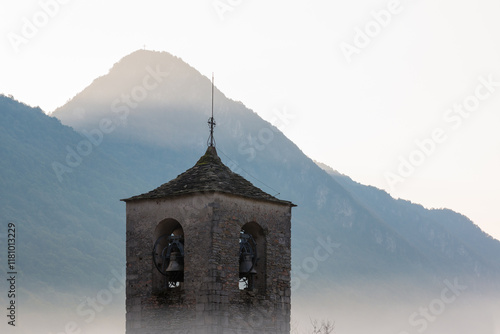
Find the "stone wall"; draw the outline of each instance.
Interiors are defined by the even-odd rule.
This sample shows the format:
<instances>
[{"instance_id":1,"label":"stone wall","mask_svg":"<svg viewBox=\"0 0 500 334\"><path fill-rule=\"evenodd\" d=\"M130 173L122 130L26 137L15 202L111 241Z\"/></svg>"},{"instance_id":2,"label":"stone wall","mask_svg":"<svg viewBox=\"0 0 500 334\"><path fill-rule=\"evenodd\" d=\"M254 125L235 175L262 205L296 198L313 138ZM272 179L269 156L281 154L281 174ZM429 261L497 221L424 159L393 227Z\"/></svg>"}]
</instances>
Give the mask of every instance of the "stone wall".
<instances>
[{"instance_id":1,"label":"stone wall","mask_svg":"<svg viewBox=\"0 0 500 334\"><path fill-rule=\"evenodd\" d=\"M262 201L218 193L209 193L155 200L127 201L127 333L289 333L290 327L291 206L281 203ZM166 219L173 219L181 224L184 234L184 282L176 289L158 288L158 283L163 277L154 267L152 256L155 228ZM242 226L251 222L258 224L265 235L256 237L265 240L265 250L258 253L257 273L258 288L253 291L240 290L238 286L239 278L239 236Z\"/></svg>"}]
</instances>

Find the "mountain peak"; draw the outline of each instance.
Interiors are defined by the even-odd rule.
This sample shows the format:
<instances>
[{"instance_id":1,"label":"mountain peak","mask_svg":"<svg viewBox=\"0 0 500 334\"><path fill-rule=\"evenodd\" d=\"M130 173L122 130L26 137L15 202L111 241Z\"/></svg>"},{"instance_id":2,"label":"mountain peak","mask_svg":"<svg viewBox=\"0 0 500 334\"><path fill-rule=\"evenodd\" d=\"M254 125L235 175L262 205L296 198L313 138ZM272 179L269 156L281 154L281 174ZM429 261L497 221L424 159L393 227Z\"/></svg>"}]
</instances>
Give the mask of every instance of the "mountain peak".
<instances>
[{"instance_id":1,"label":"mountain peak","mask_svg":"<svg viewBox=\"0 0 500 334\"><path fill-rule=\"evenodd\" d=\"M113 132L129 138L131 136L150 143L176 145L186 140L191 143L199 140L191 138L173 138L168 135L184 121L189 120L191 129L197 129L194 134L200 134L210 111L211 81L185 62L169 53L144 50L138 50L121 59L104 75L95 80L66 104L54 111L52 115L60 119L62 123L82 132L99 129L102 122L110 124ZM219 101L226 98L216 89L215 98Z\"/></svg>"}]
</instances>

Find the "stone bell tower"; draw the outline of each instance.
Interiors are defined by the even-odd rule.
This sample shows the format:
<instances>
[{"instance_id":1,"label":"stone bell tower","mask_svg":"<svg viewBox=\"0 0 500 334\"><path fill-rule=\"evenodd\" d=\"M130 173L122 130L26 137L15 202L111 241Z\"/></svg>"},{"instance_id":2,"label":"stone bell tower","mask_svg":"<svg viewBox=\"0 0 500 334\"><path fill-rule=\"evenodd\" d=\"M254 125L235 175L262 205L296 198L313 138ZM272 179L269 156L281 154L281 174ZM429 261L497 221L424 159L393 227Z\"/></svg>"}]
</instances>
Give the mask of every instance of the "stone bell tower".
<instances>
[{"instance_id":1,"label":"stone bell tower","mask_svg":"<svg viewBox=\"0 0 500 334\"><path fill-rule=\"evenodd\" d=\"M293 203L278 199L262 191L223 164L211 140L207 151L194 166L174 179L147 193L126 199L126 253L127 263L126 296L126 334L170 333L290 333L291 211Z\"/></svg>"}]
</instances>

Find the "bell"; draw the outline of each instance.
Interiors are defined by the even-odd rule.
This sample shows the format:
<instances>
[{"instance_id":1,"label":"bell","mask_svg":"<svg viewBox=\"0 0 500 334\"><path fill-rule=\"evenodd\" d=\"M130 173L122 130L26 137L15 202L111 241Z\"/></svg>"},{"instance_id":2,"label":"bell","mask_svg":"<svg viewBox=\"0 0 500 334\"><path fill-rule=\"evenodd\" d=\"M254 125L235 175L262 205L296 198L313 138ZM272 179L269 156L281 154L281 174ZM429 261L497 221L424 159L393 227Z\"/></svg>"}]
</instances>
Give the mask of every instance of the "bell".
<instances>
[{"instance_id":1,"label":"bell","mask_svg":"<svg viewBox=\"0 0 500 334\"><path fill-rule=\"evenodd\" d=\"M244 275L249 274L256 274L257 272L254 267L252 261L252 255L250 254L245 254L243 255L243 259L240 263L239 272Z\"/></svg>"},{"instance_id":2,"label":"bell","mask_svg":"<svg viewBox=\"0 0 500 334\"><path fill-rule=\"evenodd\" d=\"M178 252L171 252L170 257L169 265L165 271L168 272L176 272L183 271L183 265L179 263L177 259L180 258L180 253Z\"/></svg>"}]
</instances>

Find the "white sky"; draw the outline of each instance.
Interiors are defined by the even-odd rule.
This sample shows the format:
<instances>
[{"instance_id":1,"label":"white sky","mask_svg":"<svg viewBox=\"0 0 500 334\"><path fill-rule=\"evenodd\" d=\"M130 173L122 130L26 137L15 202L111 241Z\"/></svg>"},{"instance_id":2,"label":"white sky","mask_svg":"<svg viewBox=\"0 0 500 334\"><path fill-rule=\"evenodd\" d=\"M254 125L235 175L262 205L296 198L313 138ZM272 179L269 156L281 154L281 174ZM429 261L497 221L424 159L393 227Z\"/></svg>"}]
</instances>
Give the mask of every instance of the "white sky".
<instances>
[{"instance_id":1,"label":"white sky","mask_svg":"<svg viewBox=\"0 0 500 334\"><path fill-rule=\"evenodd\" d=\"M500 122L500 3L496 0L466 0L297 1L194 0L190 1L148 0L143 1L115 0L69 0L13 1L1 0L0 23L0 93L11 94L17 99L50 112L62 105L98 77L107 73L113 64L128 54L140 48L169 52L181 58L207 76L216 72L216 86L232 99L239 100L269 121L276 119L276 113L289 114L288 118L274 122L309 156L329 165L359 182L387 190L391 195L436 208L447 207L466 215L490 234L500 239L500 217L497 210L500 194L500 133L498 129ZM414 165L412 172L397 177L401 159L411 159ZM436 145L427 144L428 156L420 152L415 140L427 142L435 131ZM358 48L348 61L341 49L342 42L356 48L355 37ZM448 109L463 103L470 103L462 116ZM392 173L395 183L392 188L386 178L388 171ZM367 30L371 36L364 40L357 31ZM28 21L38 26L36 31L30 30ZM375 22L376 12L384 25ZM480 79L494 83L485 86Z\"/></svg>"}]
</instances>

